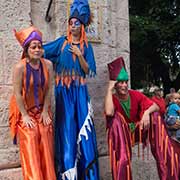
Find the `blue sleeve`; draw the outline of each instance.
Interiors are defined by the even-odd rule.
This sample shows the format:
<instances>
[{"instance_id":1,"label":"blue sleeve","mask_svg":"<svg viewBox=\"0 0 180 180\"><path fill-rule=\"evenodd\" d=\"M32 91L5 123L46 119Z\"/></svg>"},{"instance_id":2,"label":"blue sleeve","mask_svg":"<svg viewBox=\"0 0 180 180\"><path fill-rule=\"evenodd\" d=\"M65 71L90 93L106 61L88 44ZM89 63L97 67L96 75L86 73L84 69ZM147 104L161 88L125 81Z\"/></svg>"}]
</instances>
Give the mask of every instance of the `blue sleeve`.
<instances>
[{"instance_id":1,"label":"blue sleeve","mask_svg":"<svg viewBox=\"0 0 180 180\"><path fill-rule=\"evenodd\" d=\"M174 108L176 112L180 110L180 106L176 104L174 104Z\"/></svg>"},{"instance_id":2,"label":"blue sleeve","mask_svg":"<svg viewBox=\"0 0 180 180\"><path fill-rule=\"evenodd\" d=\"M59 57L61 53L61 49L65 39L65 37L63 36L59 38L54 41L51 42L44 45L43 44L44 54L44 58L49 59L51 61L52 61L53 64L57 63L58 59L58 57Z\"/></svg>"},{"instance_id":3,"label":"blue sleeve","mask_svg":"<svg viewBox=\"0 0 180 180\"><path fill-rule=\"evenodd\" d=\"M176 116L180 113L177 112L180 110L180 107L176 104L172 103L174 104L170 104L168 107L167 115L172 116Z\"/></svg>"},{"instance_id":4,"label":"blue sleeve","mask_svg":"<svg viewBox=\"0 0 180 180\"><path fill-rule=\"evenodd\" d=\"M86 50L85 55L85 59L88 64L89 70L89 76L91 77L96 75L96 64L93 50L92 46L89 42L88 44L88 48Z\"/></svg>"}]
</instances>

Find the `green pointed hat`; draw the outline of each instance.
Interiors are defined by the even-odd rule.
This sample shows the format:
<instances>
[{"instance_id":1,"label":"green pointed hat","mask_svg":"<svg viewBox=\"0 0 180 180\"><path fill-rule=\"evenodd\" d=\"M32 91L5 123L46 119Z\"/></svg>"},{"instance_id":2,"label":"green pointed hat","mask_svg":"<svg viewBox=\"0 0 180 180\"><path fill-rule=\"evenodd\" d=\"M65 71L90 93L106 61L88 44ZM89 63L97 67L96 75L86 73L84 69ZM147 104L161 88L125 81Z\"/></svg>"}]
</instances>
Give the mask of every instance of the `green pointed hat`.
<instances>
[{"instance_id":1,"label":"green pointed hat","mask_svg":"<svg viewBox=\"0 0 180 180\"><path fill-rule=\"evenodd\" d=\"M126 81L130 78L128 78L128 74L125 67L124 59L121 57L120 57L116 59L110 63L108 65L109 74L110 80L125 81Z\"/></svg>"}]
</instances>

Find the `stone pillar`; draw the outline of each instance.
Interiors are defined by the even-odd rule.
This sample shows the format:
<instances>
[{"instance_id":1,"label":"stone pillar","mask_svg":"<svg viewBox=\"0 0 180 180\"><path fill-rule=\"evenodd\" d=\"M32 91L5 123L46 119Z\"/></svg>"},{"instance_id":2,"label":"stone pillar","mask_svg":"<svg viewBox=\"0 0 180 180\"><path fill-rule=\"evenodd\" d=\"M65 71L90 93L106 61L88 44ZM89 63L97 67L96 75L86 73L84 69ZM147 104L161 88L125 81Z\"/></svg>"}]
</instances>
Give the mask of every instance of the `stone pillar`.
<instances>
[{"instance_id":1,"label":"stone pillar","mask_svg":"<svg viewBox=\"0 0 180 180\"><path fill-rule=\"evenodd\" d=\"M13 32L14 28L18 30L23 27L29 26L31 19L29 15L31 11L30 6L30 1L26 0L15 0L17 1L12 0L8 1L4 0L0 0L0 20L1 18L0 25L0 55L1 59L0 68L0 100L1 104L0 109L0 172L0 179L3 179L3 171L2 169L6 168L19 167L20 165L19 160L18 147L12 144L12 140L10 136L8 124L8 113L9 99L12 93L12 70L13 66L19 59L22 50L19 44L15 39ZM18 177L14 177L15 173L11 175L16 179L18 179ZM21 178L19 173L19 178Z\"/></svg>"},{"instance_id":2,"label":"stone pillar","mask_svg":"<svg viewBox=\"0 0 180 180\"><path fill-rule=\"evenodd\" d=\"M100 6L102 10L102 42L99 44L95 44L95 52L97 63L97 78L91 83L90 87L92 91L93 97L93 101L95 108L95 121L97 134L98 146L100 157L99 157L101 177L104 180L106 179L109 180L111 179L110 163L109 160L106 135L105 126L105 120L102 115L103 113L103 105L108 81L108 77L107 64L116 58L122 56L125 60L126 66L129 72L129 23L128 0L114 0L112 1L106 1L100 2Z\"/></svg>"}]
</instances>

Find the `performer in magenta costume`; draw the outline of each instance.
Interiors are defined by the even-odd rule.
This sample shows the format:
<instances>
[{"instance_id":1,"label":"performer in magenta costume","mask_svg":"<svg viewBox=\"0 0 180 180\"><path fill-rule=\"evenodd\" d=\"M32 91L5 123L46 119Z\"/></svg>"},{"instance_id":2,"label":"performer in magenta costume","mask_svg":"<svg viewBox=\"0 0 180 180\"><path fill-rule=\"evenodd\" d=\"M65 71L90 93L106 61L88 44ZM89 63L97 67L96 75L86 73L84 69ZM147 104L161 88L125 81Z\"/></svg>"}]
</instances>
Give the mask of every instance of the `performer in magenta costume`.
<instances>
[{"instance_id":1,"label":"performer in magenta costume","mask_svg":"<svg viewBox=\"0 0 180 180\"><path fill-rule=\"evenodd\" d=\"M113 180L132 180L131 167L131 148L135 142L143 143L145 147L149 141L151 146L151 150L156 160L159 176L161 180L179 180L179 157L180 147L178 143L174 141L168 136L165 125L163 120L157 111L159 110L159 107L143 94L137 91L133 90L128 90L128 75L125 69L125 65L124 61L122 57L121 57L108 64L110 79L105 100L105 110L107 122L108 140L111 167L112 171Z\"/></svg>"}]
</instances>

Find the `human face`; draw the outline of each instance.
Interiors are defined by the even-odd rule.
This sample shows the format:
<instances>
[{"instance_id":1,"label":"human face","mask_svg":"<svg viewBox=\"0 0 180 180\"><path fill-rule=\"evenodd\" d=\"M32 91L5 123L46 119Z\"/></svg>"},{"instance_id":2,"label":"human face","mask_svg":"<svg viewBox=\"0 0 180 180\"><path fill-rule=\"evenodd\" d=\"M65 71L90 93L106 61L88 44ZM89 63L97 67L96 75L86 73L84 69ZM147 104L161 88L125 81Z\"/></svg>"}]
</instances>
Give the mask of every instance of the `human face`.
<instances>
[{"instance_id":1,"label":"human face","mask_svg":"<svg viewBox=\"0 0 180 180\"><path fill-rule=\"evenodd\" d=\"M162 89L160 92L160 97L163 97L164 95L164 93Z\"/></svg>"},{"instance_id":2,"label":"human face","mask_svg":"<svg viewBox=\"0 0 180 180\"><path fill-rule=\"evenodd\" d=\"M115 85L116 92L121 96L127 95L128 93L128 81L118 81Z\"/></svg>"},{"instance_id":3,"label":"human face","mask_svg":"<svg viewBox=\"0 0 180 180\"><path fill-rule=\"evenodd\" d=\"M70 31L72 34L73 35L79 35L81 31L81 23L78 19L74 18L73 18L71 19L70 19L69 23Z\"/></svg>"},{"instance_id":4,"label":"human face","mask_svg":"<svg viewBox=\"0 0 180 180\"><path fill-rule=\"evenodd\" d=\"M160 89L155 91L155 95L160 98L163 97L164 94L162 90Z\"/></svg>"},{"instance_id":5,"label":"human face","mask_svg":"<svg viewBox=\"0 0 180 180\"><path fill-rule=\"evenodd\" d=\"M179 104L180 95L178 93L174 93L172 96L171 102L173 102L177 104Z\"/></svg>"},{"instance_id":6,"label":"human face","mask_svg":"<svg viewBox=\"0 0 180 180\"><path fill-rule=\"evenodd\" d=\"M29 45L28 49L27 53L28 51L28 55L31 60L34 59L40 59L42 57L43 53L42 45L40 41L36 40L32 40Z\"/></svg>"}]
</instances>

